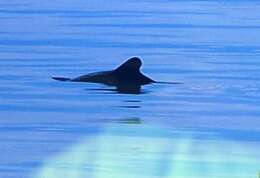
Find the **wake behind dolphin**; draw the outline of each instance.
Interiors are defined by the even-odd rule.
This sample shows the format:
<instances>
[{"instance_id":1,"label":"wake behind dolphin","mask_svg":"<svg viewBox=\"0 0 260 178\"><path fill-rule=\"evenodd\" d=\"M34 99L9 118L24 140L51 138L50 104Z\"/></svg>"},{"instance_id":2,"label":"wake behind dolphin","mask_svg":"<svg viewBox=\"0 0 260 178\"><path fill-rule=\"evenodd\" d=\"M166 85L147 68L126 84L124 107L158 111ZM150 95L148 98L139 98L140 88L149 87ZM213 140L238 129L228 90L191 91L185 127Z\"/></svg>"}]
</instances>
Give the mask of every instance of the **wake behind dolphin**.
<instances>
[{"instance_id":1,"label":"wake behind dolphin","mask_svg":"<svg viewBox=\"0 0 260 178\"><path fill-rule=\"evenodd\" d=\"M171 82L161 82L155 81L141 73L140 69L142 65L142 62L140 58L136 57L132 57L115 69L113 70L99 72L91 73L74 78L73 79L61 77L52 77L53 79L61 81L82 82L100 83L108 85L116 86L118 91L124 93L139 93L142 85L144 85L154 83L176 84L180 84L181 83Z\"/></svg>"}]
</instances>

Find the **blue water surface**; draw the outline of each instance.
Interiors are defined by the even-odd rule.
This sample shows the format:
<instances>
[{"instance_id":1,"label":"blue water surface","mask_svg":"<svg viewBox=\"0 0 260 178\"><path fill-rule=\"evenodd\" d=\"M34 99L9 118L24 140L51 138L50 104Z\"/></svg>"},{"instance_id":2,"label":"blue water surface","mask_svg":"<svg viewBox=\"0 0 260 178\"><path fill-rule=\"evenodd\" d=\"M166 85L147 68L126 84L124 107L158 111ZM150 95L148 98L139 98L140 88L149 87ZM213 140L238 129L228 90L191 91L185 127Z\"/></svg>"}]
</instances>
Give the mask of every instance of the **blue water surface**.
<instances>
[{"instance_id":1,"label":"blue water surface","mask_svg":"<svg viewBox=\"0 0 260 178\"><path fill-rule=\"evenodd\" d=\"M260 14L260 1L190 0L185 1L161 0L124 0L73 0L36 1L30 0L0 0L0 137L0 177L12 178L147 178L255 178L259 174L260 168ZM156 81L182 82L182 85L156 84L143 86L141 94L118 93L113 88L99 84L59 82L51 79L52 76L75 77L84 73L113 69L131 56L139 56L143 61L142 71Z\"/></svg>"}]
</instances>

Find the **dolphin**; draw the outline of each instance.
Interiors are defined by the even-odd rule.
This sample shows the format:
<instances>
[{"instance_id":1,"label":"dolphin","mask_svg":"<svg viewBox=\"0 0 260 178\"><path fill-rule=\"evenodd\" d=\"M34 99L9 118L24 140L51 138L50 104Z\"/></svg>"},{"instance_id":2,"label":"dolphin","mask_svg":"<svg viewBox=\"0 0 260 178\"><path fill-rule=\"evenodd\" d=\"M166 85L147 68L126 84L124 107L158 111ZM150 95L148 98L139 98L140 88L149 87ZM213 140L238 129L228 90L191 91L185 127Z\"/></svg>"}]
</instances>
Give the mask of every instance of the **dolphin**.
<instances>
[{"instance_id":1,"label":"dolphin","mask_svg":"<svg viewBox=\"0 0 260 178\"><path fill-rule=\"evenodd\" d=\"M132 57L126 61L114 70L113 70L98 72L91 73L74 78L73 79L60 77L52 77L53 79L61 81L82 82L102 83L108 85L126 85L124 84L131 85L144 85L152 83L155 83L155 81L146 76L140 72L140 69L142 65L142 62L140 58L136 57Z\"/></svg>"},{"instance_id":2,"label":"dolphin","mask_svg":"<svg viewBox=\"0 0 260 178\"><path fill-rule=\"evenodd\" d=\"M107 85L116 86L118 92L126 93L128 92L139 93L142 85L145 85L153 83L160 83L181 84L179 83L173 82L175 83L167 82L161 82L155 81L141 73L140 69L142 65L142 62L140 58L136 57L131 57L118 67L116 69L107 71L96 72L87 74L75 78L69 79L71 78L57 77L51 77L54 79L60 81L81 82L101 83Z\"/></svg>"}]
</instances>

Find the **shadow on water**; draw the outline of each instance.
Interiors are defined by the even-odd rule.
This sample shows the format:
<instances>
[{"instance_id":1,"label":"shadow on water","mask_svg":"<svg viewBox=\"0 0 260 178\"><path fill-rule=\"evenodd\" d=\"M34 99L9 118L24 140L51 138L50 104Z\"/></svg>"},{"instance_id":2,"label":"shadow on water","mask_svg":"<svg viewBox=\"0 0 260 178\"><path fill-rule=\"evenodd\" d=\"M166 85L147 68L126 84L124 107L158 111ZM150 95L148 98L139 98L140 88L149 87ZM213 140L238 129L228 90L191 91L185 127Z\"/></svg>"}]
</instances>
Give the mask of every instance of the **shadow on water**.
<instances>
[{"instance_id":1,"label":"shadow on water","mask_svg":"<svg viewBox=\"0 0 260 178\"><path fill-rule=\"evenodd\" d=\"M86 89L84 90L100 91L109 92L109 93L126 94L134 94L136 95L148 93L142 89L141 86L142 85L118 85L113 88L105 87L107 88L100 88Z\"/></svg>"},{"instance_id":2,"label":"shadow on water","mask_svg":"<svg viewBox=\"0 0 260 178\"><path fill-rule=\"evenodd\" d=\"M143 101L139 100L126 100L123 102L127 105L120 106L123 108L134 109L141 108L141 102Z\"/></svg>"},{"instance_id":3,"label":"shadow on water","mask_svg":"<svg viewBox=\"0 0 260 178\"><path fill-rule=\"evenodd\" d=\"M121 118L111 119L113 118L105 119L98 119L100 120L95 119L91 120L92 119L88 119L88 123L93 123L108 124L138 124L136 125L141 124L143 124L143 121L138 117L131 117L127 118Z\"/></svg>"}]
</instances>

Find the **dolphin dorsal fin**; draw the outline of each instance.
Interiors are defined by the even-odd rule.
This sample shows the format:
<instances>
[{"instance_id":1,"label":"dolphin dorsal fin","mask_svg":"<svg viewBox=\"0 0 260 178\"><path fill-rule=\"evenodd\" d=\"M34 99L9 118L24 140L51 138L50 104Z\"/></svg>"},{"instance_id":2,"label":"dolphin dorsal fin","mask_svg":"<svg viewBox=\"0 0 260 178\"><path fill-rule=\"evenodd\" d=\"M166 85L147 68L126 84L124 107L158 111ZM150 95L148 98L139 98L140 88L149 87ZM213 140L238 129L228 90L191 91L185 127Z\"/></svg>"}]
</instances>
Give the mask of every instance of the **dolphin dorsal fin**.
<instances>
[{"instance_id":1,"label":"dolphin dorsal fin","mask_svg":"<svg viewBox=\"0 0 260 178\"><path fill-rule=\"evenodd\" d=\"M139 71L142 64L142 62L140 58L136 57L132 57L115 69L117 71L130 70Z\"/></svg>"}]
</instances>

